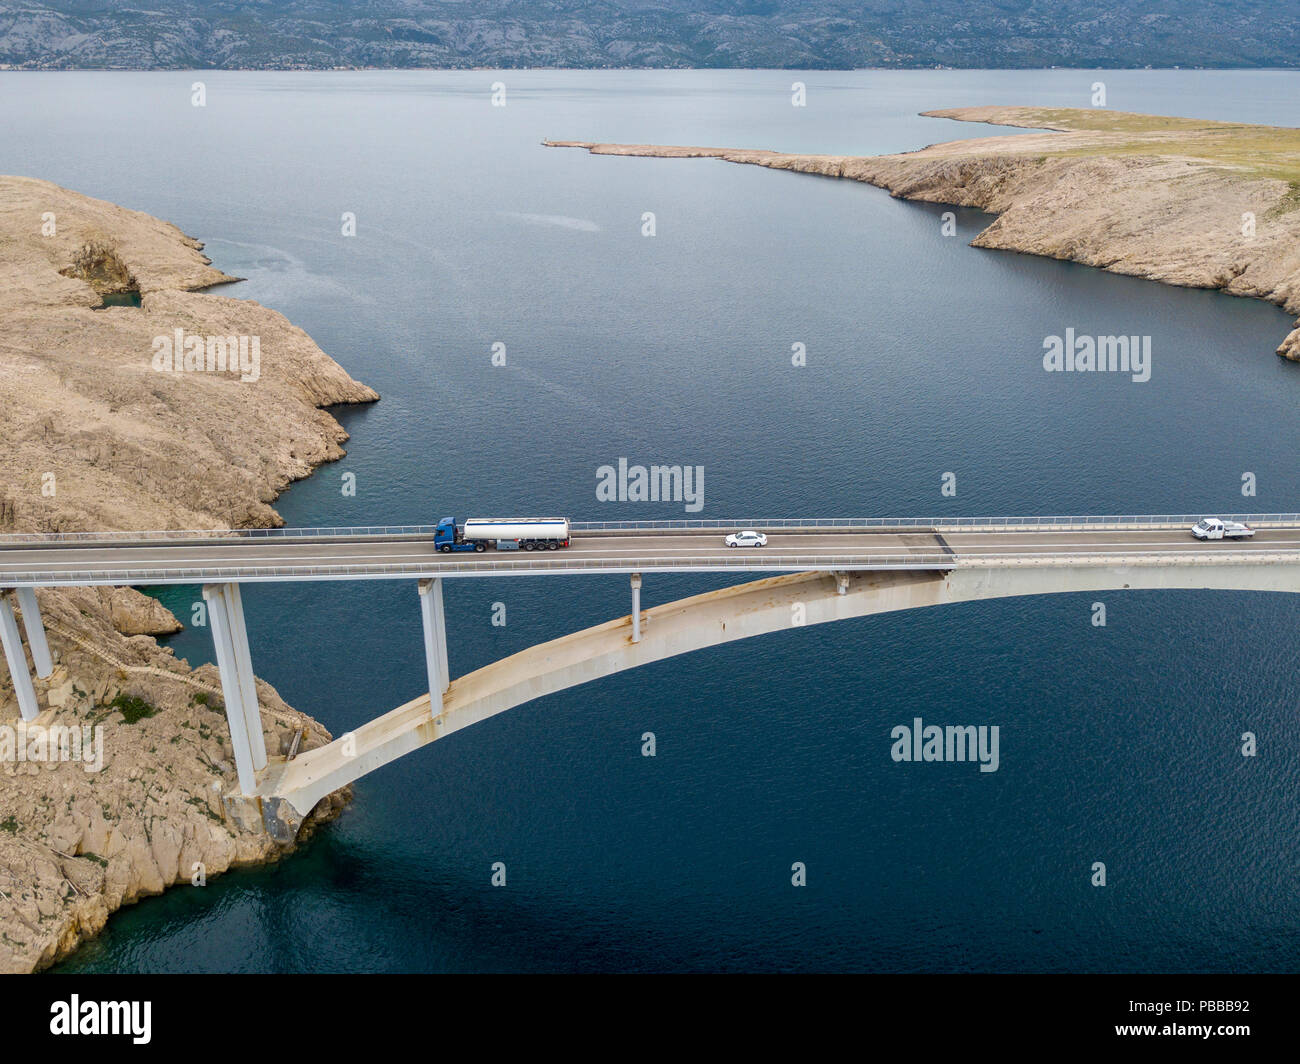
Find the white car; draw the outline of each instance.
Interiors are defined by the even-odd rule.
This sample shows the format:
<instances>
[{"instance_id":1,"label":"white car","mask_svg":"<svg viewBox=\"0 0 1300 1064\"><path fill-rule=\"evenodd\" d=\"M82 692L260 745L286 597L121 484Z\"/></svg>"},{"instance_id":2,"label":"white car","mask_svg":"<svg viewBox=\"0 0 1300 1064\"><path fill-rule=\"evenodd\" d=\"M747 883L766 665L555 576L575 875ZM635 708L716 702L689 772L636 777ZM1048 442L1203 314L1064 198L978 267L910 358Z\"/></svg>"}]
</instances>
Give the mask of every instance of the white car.
<instances>
[{"instance_id":1,"label":"white car","mask_svg":"<svg viewBox=\"0 0 1300 1064\"><path fill-rule=\"evenodd\" d=\"M765 534L752 530L745 530L725 536L725 542L728 547L764 547L767 543L767 538Z\"/></svg>"}]
</instances>

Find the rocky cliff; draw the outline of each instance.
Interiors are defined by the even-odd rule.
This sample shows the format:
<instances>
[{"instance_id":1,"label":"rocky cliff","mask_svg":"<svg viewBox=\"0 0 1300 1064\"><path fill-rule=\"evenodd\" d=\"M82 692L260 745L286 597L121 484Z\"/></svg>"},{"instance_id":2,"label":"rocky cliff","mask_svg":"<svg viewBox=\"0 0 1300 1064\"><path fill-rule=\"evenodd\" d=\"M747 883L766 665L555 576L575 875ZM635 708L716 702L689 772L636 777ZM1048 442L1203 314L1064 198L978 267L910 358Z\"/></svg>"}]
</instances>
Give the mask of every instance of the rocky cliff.
<instances>
[{"instance_id":1,"label":"rocky cliff","mask_svg":"<svg viewBox=\"0 0 1300 1064\"><path fill-rule=\"evenodd\" d=\"M234 279L213 268L198 243L165 222L36 180L0 176L0 275L8 302L0 326L0 532L273 526L283 523L270 504L289 482L342 455L347 434L322 407L377 399L280 314L258 304L195 291ZM128 588L42 590L38 595L56 665L53 676L37 683L41 729L62 728L64 749L39 740L50 731L23 730L8 670L0 674L0 971L29 971L52 963L100 930L113 909L176 884L198 884L234 866L277 859L284 851L262 833L244 830L226 817L221 796L236 787L218 678L210 665L193 670L152 638L182 627L160 603ZM258 681L267 752L274 756L300 728L303 750L329 741L328 732ZM348 796L341 792L320 803L306 829L336 814Z\"/></svg>"}]
</instances>

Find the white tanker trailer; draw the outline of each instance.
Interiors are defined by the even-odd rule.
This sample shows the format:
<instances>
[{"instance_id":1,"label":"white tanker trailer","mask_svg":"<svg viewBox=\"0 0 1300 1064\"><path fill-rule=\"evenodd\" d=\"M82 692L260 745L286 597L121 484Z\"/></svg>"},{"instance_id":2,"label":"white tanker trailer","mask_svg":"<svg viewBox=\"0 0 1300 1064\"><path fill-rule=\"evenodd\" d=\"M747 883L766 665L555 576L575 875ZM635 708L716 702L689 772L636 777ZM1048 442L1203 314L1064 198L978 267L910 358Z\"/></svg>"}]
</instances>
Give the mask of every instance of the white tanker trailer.
<instances>
[{"instance_id":1,"label":"white tanker trailer","mask_svg":"<svg viewBox=\"0 0 1300 1064\"><path fill-rule=\"evenodd\" d=\"M532 519L468 519L461 523L452 517L442 519L435 528L435 548L442 552L475 550L481 552L492 546L498 549L551 550L569 546L570 538L570 525L568 519L560 518Z\"/></svg>"}]
</instances>

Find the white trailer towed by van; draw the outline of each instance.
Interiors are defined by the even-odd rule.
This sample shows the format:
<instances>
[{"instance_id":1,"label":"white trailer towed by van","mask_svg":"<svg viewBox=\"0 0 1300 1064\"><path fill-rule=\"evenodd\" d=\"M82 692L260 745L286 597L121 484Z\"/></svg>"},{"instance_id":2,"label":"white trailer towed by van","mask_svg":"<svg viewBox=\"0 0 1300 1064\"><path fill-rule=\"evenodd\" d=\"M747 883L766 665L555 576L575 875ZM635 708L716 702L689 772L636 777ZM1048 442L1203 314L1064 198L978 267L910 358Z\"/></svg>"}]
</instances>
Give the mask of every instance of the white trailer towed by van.
<instances>
[{"instance_id":1,"label":"white trailer towed by van","mask_svg":"<svg viewBox=\"0 0 1300 1064\"><path fill-rule=\"evenodd\" d=\"M1191 530L1193 535L1200 540L1241 539L1253 537L1255 531L1245 524L1231 521L1226 521L1213 517L1207 517L1198 522Z\"/></svg>"}]
</instances>

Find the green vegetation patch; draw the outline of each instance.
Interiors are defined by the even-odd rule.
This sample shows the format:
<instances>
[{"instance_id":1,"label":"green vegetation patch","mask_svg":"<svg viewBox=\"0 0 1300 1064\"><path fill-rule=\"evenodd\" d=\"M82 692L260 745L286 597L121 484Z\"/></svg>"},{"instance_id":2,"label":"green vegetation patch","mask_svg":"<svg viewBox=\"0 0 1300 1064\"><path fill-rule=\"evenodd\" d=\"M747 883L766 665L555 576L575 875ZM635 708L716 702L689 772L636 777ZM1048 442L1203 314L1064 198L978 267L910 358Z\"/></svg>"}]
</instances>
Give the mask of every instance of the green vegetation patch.
<instances>
[{"instance_id":1,"label":"green vegetation patch","mask_svg":"<svg viewBox=\"0 0 1300 1064\"><path fill-rule=\"evenodd\" d=\"M1284 197L1268 211L1266 217L1273 218L1300 208L1300 183L1293 181Z\"/></svg>"},{"instance_id":2,"label":"green vegetation patch","mask_svg":"<svg viewBox=\"0 0 1300 1064\"><path fill-rule=\"evenodd\" d=\"M185 799L186 803L193 806L217 823L224 823L223 819L218 813L214 812L204 799L196 796L192 796Z\"/></svg>"},{"instance_id":3,"label":"green vegetation patch","mask_svg":"<svg viewBox=\"0 0 1300 1064\"><path fill-rule=\"evenodd\" d=\"M191 700L192 704L202 706L216 713L224 713L224 705L220 699L216 699L209 693L205 691L199 691L193 695Z\"/></svg>"},{"instance_id":4,"label":"green vegetation patch","mask_svg":"<svg viewBox=\"0 0 1300 1064\"><path fill-rule=\"evenodd\" d=\"M121 712L125 724L133 724L143 719L155 716L159 711L158 707L141 698L123 693L119 693L109 704L109 708Z\"/></svg>"}]
</instances>

